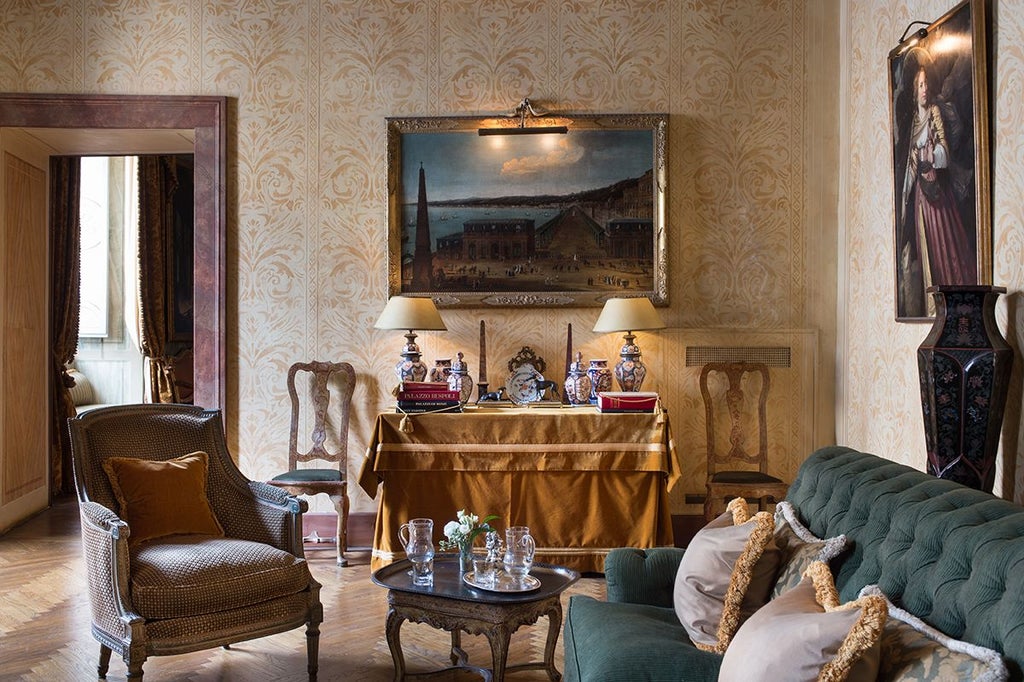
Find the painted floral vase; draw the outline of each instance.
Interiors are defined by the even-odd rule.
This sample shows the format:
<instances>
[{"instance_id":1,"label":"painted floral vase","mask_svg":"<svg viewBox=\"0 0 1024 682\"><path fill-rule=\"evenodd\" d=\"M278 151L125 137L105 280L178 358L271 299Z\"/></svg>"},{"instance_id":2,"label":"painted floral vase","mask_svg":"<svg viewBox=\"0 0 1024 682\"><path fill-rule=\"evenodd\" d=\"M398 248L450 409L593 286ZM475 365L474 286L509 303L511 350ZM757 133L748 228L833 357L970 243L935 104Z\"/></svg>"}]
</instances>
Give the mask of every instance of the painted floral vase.
<instances>
[{"instance_id":1,"label":"painted floral vase","mask_svg":"<svg viewBox=\"0 0 1024 682\"><path fill-rule=\"evenodd\" d=\"M452 364L450 373L447 378L449 390L458 391L460 395L460 402L464 404L470 399L473 388L473 383L468 371L466 364L463 360L463 352L457 352L457 358Z\"/></svg>"},{"instance_id":2,"label":"painted floral vase","mask_svg":"<svg viewBox=\"0 0 1024 682\"><path fill-rule=\"evenodd\" d=\"M564 389L565 395L569 403L574 405L589 404L591 395L591 389L592 383L582 360L582 353L578 351L576 354L576 360L570 364L570 368L564 384Z\"/></svg>"},{"instance_id":3,"label":"painted floral vase","mask_svg":"<svg viewBox=\"0 0 1024 682\"><path fill-rule=\"evenodd\" d=\"M597 401L597 393L611 390L612 386L612 374L608 367L608 363L607 359L591 359L587 373L591 381L590 402L596 405Z\"/></svg>"},{"instance_id":4,"label":"painted floral vase","mask_svg":"<svg viewBox=\"0 0 1024 682\"><path fill-rule=\"evenodd\" d=\"M429 377L429 381L434 382L447 382L452 366L452 361L449 357L444 359L435 359L435 365L430 370Z\"/></svg>"},{"instance_id":5,"label":"painted floral vase","mask_svg":"<svg viewBox=\"0 0 1024 682\"><path fill-rule=\"evenodd\" d=\"M936 316L932 329L918 349L918 363L927 452L927 469L930 474L988 492L993 490L996 458L1014 353L999 331L994 312L997 297L1006 291L1003 287L938 285L927 289L935 298Z\"/></svg>"}]
</instances>

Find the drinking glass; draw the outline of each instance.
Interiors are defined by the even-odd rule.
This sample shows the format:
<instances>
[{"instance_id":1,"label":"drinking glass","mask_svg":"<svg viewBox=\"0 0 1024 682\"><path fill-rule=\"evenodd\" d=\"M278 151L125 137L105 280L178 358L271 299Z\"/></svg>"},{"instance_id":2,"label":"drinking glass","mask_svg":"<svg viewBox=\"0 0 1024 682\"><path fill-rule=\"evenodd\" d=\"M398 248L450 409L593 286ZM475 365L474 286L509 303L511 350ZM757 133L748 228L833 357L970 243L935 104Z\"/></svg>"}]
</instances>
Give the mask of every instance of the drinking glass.
<instances>
[{"instance_id":1,"label":"drinking glass","mask_svg":"<svg viewBox=\"0 0 1024 682\"><path fill-rule=\"evenodd\" d=\"M414 585L428 586L433 584L433 568L434 546L432 541L433 521L427 518L414 518L399 528L398 535L400 541L405 550L407 557L413 565L412 573Z\"/></svg>"},{"instance_id":2,"label":"drinking glass","mask_svg":"<svg viewBox=\"0 0 1024 682\"><path fill-rule=\"evenodd\" d=\"M524 578L529 572L532 567L535 550L535 543L526 526L514 526L506 529L506 549L503 562L506 573L512 578L514 585L518 588L522 588Z\"/></svg>"},{"instance_id":3,"label":"drinking glass","mask_svg":"<svg viewBox=\"0 0 1024 682\"><path fill-rule=\"evenodd\" d=\"M474 582L484 587L493 588L495 584L497 569L496 561L485 555L477 555L473 557Z\"/></svg>"}]
</instances>

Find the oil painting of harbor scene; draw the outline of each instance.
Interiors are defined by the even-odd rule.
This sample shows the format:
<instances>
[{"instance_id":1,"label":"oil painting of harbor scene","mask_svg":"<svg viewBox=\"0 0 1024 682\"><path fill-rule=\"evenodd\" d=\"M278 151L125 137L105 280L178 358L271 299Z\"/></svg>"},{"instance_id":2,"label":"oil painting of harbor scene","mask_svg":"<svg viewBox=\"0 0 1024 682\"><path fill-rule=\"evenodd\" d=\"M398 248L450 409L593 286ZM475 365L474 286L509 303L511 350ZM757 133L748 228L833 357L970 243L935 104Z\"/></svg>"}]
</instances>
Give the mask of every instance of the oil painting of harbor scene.
<instances>
[{"instance_id":1,"label":"oil painting of harbor scene","mask_svg":"<svg viewBox=\"0 0 1024 682\"><path fill-rule=\"evenodd\" d=\"M461 117L388 120L389 278L390 294L428 295L443 306L596 306L612 296L649 296L657 303L665 303L664 230L666 115L592 115L558 119L569 122L567 134L478 135L478 128L487 126L487 119Z\"/></svg>"}]
</instances>

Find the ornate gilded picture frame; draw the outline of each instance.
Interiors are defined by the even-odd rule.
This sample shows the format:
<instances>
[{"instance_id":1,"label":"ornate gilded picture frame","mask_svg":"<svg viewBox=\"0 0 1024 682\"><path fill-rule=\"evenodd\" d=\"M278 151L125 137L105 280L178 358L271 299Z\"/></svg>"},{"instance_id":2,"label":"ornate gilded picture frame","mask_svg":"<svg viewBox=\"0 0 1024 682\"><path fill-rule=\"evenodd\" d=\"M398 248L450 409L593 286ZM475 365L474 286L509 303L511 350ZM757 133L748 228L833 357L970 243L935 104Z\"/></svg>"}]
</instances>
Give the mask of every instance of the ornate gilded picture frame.
<instances>
[{"instance_id":1,"label":"ornate gilded picture frame","mask_svg":"<svg viewBox=\"0 0 1024 682\"><path fill-rule=\"evenodd\" d=\"M494 117L387 118L388 238L388 295L428 296L444 307L509 307L600 306L608 297L645 295L661 306L667 303L666 256L667 114L617 114L613 115L555 115L551 120L569 131L563 134L492 134L495 128L509 129L508 120Z\"/></svg>"},{"instance_id":2,"label":"ornate gilded picture frame","mask_svg":"<svg viewBox=\"0 0 1024 682\"><path fill-rule=\"evenodd\" d=\"M898 46L890 52L888 61L893 160L895 287L895 318L900 322L929 321L935 313L928 287L940 284L991 284L992 275L985 11L983 0L965 0L930 25L913 32L912 23Z\"/></svg>"}]
</instances>

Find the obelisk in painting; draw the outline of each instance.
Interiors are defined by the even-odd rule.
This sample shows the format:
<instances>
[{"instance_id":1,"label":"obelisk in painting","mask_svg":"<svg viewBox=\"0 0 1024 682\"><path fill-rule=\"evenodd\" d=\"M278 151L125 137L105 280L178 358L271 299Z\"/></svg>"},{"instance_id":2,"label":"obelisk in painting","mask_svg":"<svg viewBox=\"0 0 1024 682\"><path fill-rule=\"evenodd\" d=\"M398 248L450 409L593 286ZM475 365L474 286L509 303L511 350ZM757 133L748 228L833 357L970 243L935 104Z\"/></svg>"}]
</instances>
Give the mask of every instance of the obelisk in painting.
<instances>
[{"instance_id":1,"label":"obelisk in painting","mask_svg":"<svg viewBox=\"0 0 1024 682\"><path fill-rule=\"evenodd\" d=\"M416 236L415 249L413 255L413 266L411 286L412 291L429 291L432 287L432 258L425 178L425 172L421 163L419 171L419 180L416 225Z\"/></svg>"}]
</instances>

